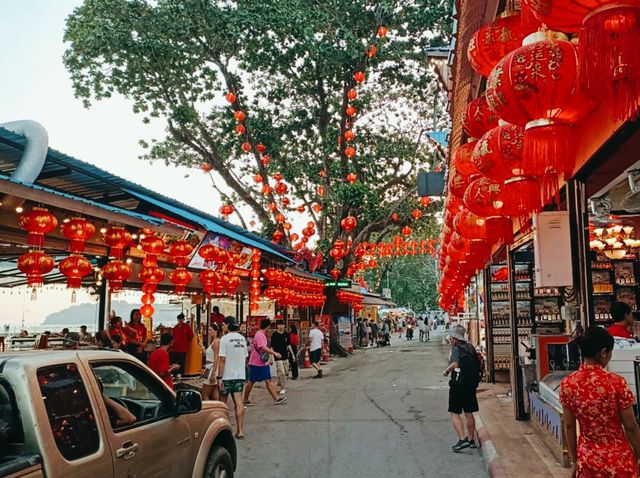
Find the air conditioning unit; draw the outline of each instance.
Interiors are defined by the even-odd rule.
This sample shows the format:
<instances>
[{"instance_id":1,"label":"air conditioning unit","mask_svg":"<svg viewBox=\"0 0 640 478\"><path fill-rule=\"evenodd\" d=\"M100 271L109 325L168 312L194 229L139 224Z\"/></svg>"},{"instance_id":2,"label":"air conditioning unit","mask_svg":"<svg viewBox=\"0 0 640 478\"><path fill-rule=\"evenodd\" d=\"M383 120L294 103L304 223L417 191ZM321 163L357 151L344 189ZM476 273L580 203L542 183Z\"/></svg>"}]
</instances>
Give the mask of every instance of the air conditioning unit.
<instances>
[{"instance_id":1,"label":"air conditioning unit","mask_svg":"<svg viewBox=\"0 0 640 478\"><path fill-rule=\"evenodd\" d=\"M564 211L556 211L552 212L544 212L533 216L535 271L535 287L564 287L573 285L573 276L571 254L571 245L569 213Z\"/></svg>"}]
</instances>

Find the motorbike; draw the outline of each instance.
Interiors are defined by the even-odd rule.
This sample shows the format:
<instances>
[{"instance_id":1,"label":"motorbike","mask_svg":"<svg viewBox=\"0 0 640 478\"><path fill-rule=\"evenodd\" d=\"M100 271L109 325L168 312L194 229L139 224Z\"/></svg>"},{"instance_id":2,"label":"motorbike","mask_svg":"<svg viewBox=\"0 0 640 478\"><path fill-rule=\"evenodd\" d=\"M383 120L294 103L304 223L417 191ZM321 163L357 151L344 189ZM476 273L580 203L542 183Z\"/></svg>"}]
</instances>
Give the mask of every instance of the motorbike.
<instances>
[{"instance_id":1,"label":"motorbike","mask_svg":"<svg viewBox=\"0 0 640 478\"><path fill-rule=\"evenodd\" d=\"M407 327L406 334L406 339L408 340L412 340L413 338L413 327L412 325L408 325Z\"/></svg>"}]
</instances>

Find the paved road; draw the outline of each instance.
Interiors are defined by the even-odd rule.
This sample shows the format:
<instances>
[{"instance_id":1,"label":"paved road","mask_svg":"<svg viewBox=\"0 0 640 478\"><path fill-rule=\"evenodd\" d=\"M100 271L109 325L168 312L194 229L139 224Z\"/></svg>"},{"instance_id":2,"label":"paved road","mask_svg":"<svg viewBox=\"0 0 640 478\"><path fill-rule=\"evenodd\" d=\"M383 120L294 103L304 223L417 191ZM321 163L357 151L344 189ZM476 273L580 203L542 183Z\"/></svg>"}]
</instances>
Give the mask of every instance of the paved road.
<instances>
[{"instance_id":1,"label":"paved road","mask_svg":"<svg viewBox=\"0 0 640 478\"><path fill-rule=\"evenodd\" d=\"M456 439L446 411L448 387L440 372L444 368L447 348L434 341L427 343L399 341L397 337L391 347L368 350L341 361L320 380L307 379L289 382L287 404L273 407L263 388L255 388L252 398L256 405L247 409L246 430L247 439L238 443L239 455L238 478L344 478L351 477L372 478L393 477L482 478L488 476L476 449L454 454L450 449Z\"/></svg>"}]
</instances>

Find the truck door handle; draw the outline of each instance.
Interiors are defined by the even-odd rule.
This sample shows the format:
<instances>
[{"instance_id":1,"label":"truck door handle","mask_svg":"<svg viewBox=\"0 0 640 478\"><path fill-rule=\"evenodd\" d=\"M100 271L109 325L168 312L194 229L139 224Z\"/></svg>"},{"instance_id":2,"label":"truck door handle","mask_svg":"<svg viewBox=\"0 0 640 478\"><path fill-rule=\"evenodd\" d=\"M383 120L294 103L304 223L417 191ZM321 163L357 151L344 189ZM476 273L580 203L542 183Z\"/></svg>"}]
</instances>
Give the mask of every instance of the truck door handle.
<instances>
[{"instance_id":1,"label":"truck door handle","mask_svg":"<svg viewBox=\"0 0 640 478\"><path fill-rule=\"evenodd\" d=\"M121 448L116 450L116 458L127 460L133 457L136 453L138 451L139 445L138 443L134 443L130 441L126 441L128 442L123 443Z\"/></svg>"}]
</instances>

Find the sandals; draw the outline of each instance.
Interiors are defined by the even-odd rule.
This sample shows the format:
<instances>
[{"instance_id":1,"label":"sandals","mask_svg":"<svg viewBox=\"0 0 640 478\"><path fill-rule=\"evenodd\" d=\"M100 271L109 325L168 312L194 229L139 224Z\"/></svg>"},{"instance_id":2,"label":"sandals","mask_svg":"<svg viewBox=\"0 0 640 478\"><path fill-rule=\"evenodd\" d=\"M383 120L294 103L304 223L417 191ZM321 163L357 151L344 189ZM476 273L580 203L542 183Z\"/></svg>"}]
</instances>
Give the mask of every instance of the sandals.
<instances>
[{"instance_id":1,"label":"sandals","mask_svg":"<svg viewBox=\"0 0 640 478\"><path fill-rule=\"evenodd\" d=\"M248 400L246 401L244 401L243 404L245 406L254 406L254 403Z\"/></svg>"},{"instance_id":2,"label":"sandals","mask_svg":"<svg viewBox=\"0 0 640 478\"><path fill-rule=\"evenodd\" d=\"M238 435L237 433L233 435L235 436L234 437L238 440L244 440L246 437L243 435Z\"/></svg>"}]
</instances>

